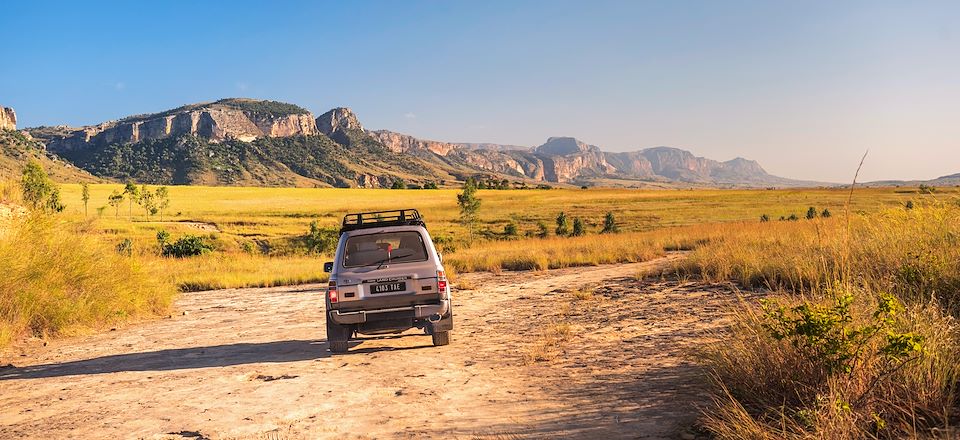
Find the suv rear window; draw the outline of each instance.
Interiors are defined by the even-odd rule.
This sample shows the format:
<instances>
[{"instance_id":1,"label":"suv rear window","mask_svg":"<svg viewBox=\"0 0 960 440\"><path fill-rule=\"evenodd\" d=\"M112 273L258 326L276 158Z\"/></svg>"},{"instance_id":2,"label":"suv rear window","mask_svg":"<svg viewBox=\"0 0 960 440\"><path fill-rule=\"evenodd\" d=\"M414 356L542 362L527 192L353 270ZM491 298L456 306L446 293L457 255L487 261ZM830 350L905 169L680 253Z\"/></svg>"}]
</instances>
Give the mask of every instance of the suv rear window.
<instances>
[{"instance_id":1,"label":"suv rear window","mask_svg":"<svg viewBox=\"0 0 960 440\"><path fill-rule=\"evenodd\" d=\"M422 237L417 231L402 231L353 236L348 239L345 246L345 254L343 260L343 267L358 267L371 265L416 262L427 261L427 253Z\"/></svg>"}]
</instances>

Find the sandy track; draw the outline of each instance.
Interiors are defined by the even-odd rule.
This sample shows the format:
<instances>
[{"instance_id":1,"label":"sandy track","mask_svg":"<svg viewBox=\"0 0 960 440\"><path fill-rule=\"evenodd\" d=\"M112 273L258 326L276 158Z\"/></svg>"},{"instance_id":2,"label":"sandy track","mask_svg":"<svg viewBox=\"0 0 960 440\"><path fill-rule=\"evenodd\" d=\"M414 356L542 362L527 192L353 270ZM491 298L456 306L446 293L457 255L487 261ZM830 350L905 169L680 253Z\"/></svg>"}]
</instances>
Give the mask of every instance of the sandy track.
<instances>
[{"instance_id":1,"label":"sandy track","mask_svg":"<svg viewBox=\"0 0 960 440\"><path fill-rule=\"evenodd\" d=\"M0 368L0 438L420 438L444 435L455 438L539 438L543 437L674 438L693 422L701 396L702 375L683 354L725 323L721 309L733 299L729 288L650 280L637 282L635 275L671 264L673 256L645 263L577 268L540 272L466 275L477 290L455 292L455 326L452 345L432 348L429 337L410 332L400 336L365 339L344 355L330 356L324 340L322 286L257 289L237 289L183 294L173 317L97 335L56 341L45 347L35 345L5 356ZM556 322L569 323L571 334L560 342L544 345L543 334ZM584 286L597 287L594 297L576 300L569 291ZM531 353L545 345L552 353L548 360L531 361Z\"/></svg>"}]
</instances>

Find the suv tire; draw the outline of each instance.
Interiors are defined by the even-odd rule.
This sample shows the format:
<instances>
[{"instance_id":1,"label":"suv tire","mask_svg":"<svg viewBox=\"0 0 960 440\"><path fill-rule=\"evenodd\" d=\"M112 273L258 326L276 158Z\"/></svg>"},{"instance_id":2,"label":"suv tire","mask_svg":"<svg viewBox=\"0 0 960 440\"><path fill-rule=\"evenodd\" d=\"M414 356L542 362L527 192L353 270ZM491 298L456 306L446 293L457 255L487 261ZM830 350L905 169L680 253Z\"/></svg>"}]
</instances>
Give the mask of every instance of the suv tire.
<instances>
[{"instance_id":1,"label":"suv tire","mask_svg":"<svg viewBox=\"0 0 960 440\"><path fill-rule=\"evenodd\" d=\"M352 332L350 327L336 324L327 316L326 325L326 332L328 344L331 352L336 353L345 353L348 349L348 341Z\"/></svg>"},{"instance_id":2,"label":"suv tire","mask_svg":"<svg viewBox=\"0 0 960 440\"><path fill-rule=\"evenodd\" d=\"M348 351L348 341L329 341L329 348L332 353L344 353Z\"/></svg>"},{"instance_id":3,"label":"suv tire","mask_svg":"<svg viewBox=\"0 0 960 440\"><path fill-rule=\"evenodd\" d=\"M432 334L432 341L434 346L442 346L450 344L450 338L449 331L442 331L440 332L436 332Z\"/></svg>"}]
</instances>

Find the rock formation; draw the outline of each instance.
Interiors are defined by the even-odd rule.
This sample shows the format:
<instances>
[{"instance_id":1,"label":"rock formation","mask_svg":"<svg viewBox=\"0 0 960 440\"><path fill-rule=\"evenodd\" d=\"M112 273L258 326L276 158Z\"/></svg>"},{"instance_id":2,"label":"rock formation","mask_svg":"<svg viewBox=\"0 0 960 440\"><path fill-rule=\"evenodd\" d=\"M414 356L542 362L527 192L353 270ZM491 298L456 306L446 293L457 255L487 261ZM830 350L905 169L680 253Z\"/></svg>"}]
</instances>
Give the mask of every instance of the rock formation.
<instances>
[{"instance_id":1,"label":"rock formation","mask_svg":"<svg viewBox=\"0 0 960 440\"><path fill-rule=\"evenodd\" d=\"M319 132L329 136L345 130L355 130L364 131L363 127L356 116L350 108L340 107L331 110L323 114L316 118L316 126Z\"/></svg>"},{"instance_id":2,"label":"rock formation","mask_svg":"<svg viewBox=\"0 0 960 440\"><path fill-rule=\"evenodd\" d=\"M16 130L16 121L17 123L16 115L13 108L5 107L0 106L0 130L6 129L9 130Z\"/></svg>"},{"instance_id":3,"label":"rock formation","mask_svg":"<svg viewBox=\"0 0 960 440\"><path fill-rule=\"evenodd\" d=\"M217 143L227 139L237 139L249 142L261 137L279 137L299 135L315 135L318 131L312 115L303 109L283 107L273 111L268 107L264 110L260 105L271 102L239 99L230 99L209 103L189 105L158 114L136 116L75 129L60 127L60 135L36 131L32 132L46 141L48 150L59 153L81 149L94 145L122 144L185 135L196 135Z\"/></svg>"}]
</instances>

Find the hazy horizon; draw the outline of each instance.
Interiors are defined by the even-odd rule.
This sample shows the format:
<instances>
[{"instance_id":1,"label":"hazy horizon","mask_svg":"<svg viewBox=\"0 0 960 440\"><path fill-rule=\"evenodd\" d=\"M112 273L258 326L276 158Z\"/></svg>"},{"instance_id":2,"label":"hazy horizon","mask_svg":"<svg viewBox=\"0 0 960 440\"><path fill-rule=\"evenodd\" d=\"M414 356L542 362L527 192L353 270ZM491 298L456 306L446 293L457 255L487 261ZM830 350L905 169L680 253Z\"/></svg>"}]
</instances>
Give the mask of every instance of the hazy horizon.
<instances>
[{"instance_id":1,"label":"hazy horizon","mask_svg":"<svg viewBox=\"0 0 960 440\"><path fill-rule=\"evenodd\" d=\"M61 124L84 125L226 97L247 97L296 103L318 114L337 106L352 107L367 128L392 130L431 140L537 146L551 136L571 136L609 151L626 151L659 146L677 147L718 161L741 157L756 160L771 174L795 179L849 182L864 151L871 150L859 180L928 179L960 172L960 43L956 28L960 5L951 2L733 3L559 2L542 6L533 2L433 3L366 2L362 3L170 3L161 8L119 2L88 5L10 4L0 20L9 38L6 61L0 65L0 104L17 110L18 127Z\"/></svg>"}]
</instances>

